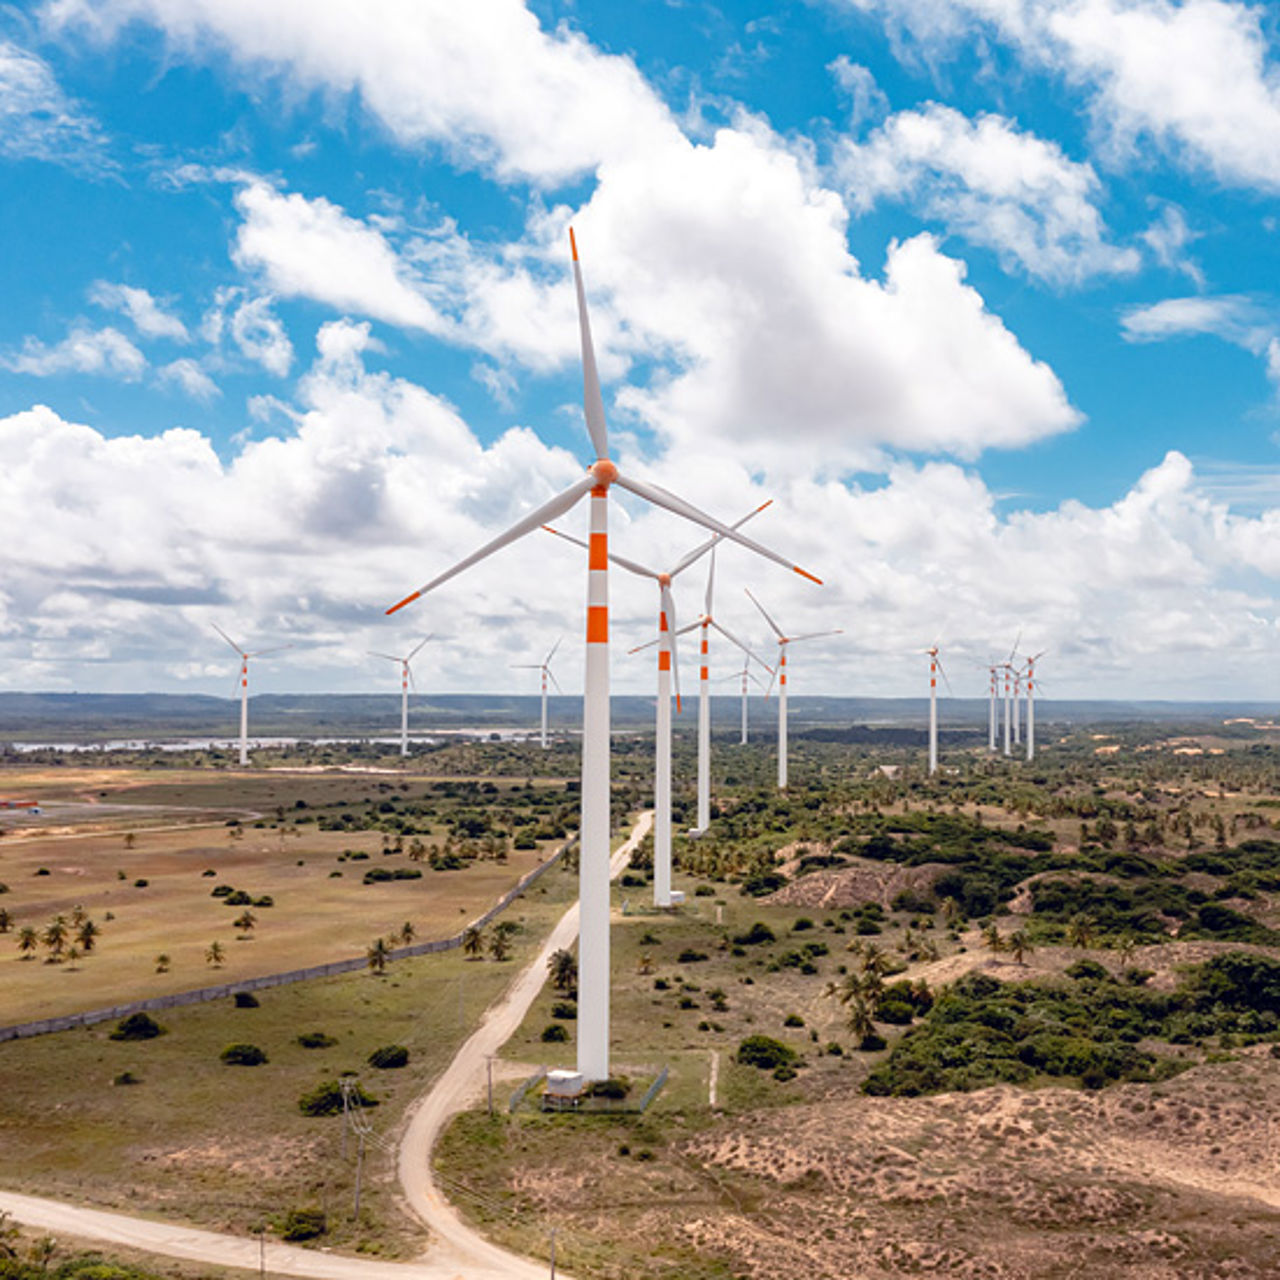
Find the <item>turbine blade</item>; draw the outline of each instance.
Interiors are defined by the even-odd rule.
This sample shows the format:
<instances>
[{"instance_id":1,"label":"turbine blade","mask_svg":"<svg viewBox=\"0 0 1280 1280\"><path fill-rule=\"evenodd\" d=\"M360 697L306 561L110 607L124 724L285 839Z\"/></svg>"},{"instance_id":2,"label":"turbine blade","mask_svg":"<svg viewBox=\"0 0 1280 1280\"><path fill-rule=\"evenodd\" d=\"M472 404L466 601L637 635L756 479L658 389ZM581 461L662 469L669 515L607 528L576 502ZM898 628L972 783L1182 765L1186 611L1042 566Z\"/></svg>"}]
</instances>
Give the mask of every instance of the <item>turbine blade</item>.
<instances>
[{"instance_id":1,"label":"turbine blade","mask_svg":"<svg viewBox=\"0 0 1280 1280\"><path fill-rule=\"evenodd\" d=\"M1010 651L1008 658L1005 662L1011 663L1017 652L1017 647L1020 642L1022 631L1021 633L1021 627L1017 632L1014 644Z\"/></svg>"},{"instance_id":2,"label":"turbine blade","mask_svg":"<svg viewBox=\"0 0 1280 1280\"><path fill-rule=\"evenodd\" d=\"M210 623L212 627L237 654L244 657L244 650L237 644L215 623Z\"/></svg>"},{"instance_id":3,"label":"turbine blade","mask_svg":"<svg viewBox=\"0 0 1280 1280\"><path fill-rule=\"evenodd\" d=\"M608 436L582 275L574 233L570 227L570 238L580 329L584 386L584 415L597 460L608 460Z\"/></svg>"},{"instance_id":4,"label":"turbine blade","mask_svg":"<svg viewBox=\"0 0 1280 1280\"><path fill-rule=\"evenodd\" d=\"M786 638L781 630L776 623L748 588L744 588L748 596L756 606L777 636L780 641Z\"/></svg>"},{"instance_id":5,"label":"turbine blade","mask_svg":"<svg viewBox=\"0 0 1280 1280\"><path fill-rule=\"evenodd\" d=\"M749 657L755 657L750 648L732 633L718 622L712 619L710 625L714 628Z\"/></svg>"},{"instance_id":6,"label":"turbine blade","mask_svg":"<svg viewBox=\"0 0 1280 1280\"><path fill-rule=\"evenodd\" d=\"M386 610L387 614L394 613L483 559L572 508L596 483L594 476L588 474L561 493L527 515L505 532Z\"/></svg>"},{"instance_id":7,"label":"turbine blade","mask_svg":"<svg viewBox=\"0 0 1280 1280\"><path fill-rule=\"evenodd\" d=\"M806 633L798 636L790 637L790 643L794 643L811 639L843 634L843 629L834 629L813 633Z\"/></svg>"},{"instance_id":8,"label":"turbine blade","mask_svg":"<svg viewBox=\"0 0 1280 1280\"><path fill-rule=\"evenodd\" d=\"M558 693L563 694L563 690L550 668L547 667L546 672L553 685Z\"/></svg>"},{"instance_id":9,"label":"turbine blade","mask_svg":"<svg viewBox=\"0 0 1280 1280\"><path fill-rule=\"evenodd\" d=\"M674 578L712 549L720 539L720 535L716 535L702 543L678 562L676 567L672 569L669 576ZM731 528L737 529L773 503L773 499L768 499L732 525Z\"/></svg>"},{"instance_id":10,"label":"turbine blade","mask_svg":"<svg viewBox=\"0 0 1280 1280\"><path fill-rule=\"evenodd\" d=\"M429 632L407 656L404 660L408 662L433 638L433 634Z\"/></svg>"},{"instance_id":11,"label":"turbine blade","mask_svg":"<svg viewBox=\"0 0 1280 1280\"><path fill-rule=\"evenodd\" d=\"M563 640L563 636L557 638L557 640L544 660L544 665L549 666Z\"/></svg>"},{"instance_id":12,"label":"turbine blade","mask_svg":"<svg viewBox=\"0 0 1280 1280\"><path fill-rule=\"evenodd\" d=\"M821 580L774 552L703 512L686 501L658 486L635 480L620 474L616 478L615 483L643 499L701 525L810 580L821 585Z\"/></svg>"},{"instance_id":13,"label":"turbine blade","mask_svg":"<svg viewBox=\"0 0 1280 1280\"><path fill-rule=\"evenodd\" d=\"M267 656L295 648L293 643L277 646L264 650L254 651L245 655L247 657L253 657L258 658Z\"/></svg>"},{"instance_id":14,"label":"turbine blade","mask_svg":"<svg viewBox=\"0 0 1280 1280\"><path fill-rule=\"evenodd\" d=\"M704 612L708 617L712 617L713 596L716 558L714 544L710 554L707 582L705 594Z\"/></svg>"},{"instance_id":15,"label":"turbine blade","mask_svg":"<svg viewBox=\"0 0 1280 1280\"><path fill-rule=\"evenodd\" d=\"M681 698L678 665L678 651L676 643L676 619L674 597L668 584L661 587L661 607L666 615L671 656L672 675L676 698L677 714L681 713Z\"/></svg>"},{"instance_id":16,"label":"turbine blade","mask_svg":"<svg viewBox=\"0 0 1280 1280\"><path fill-rule=\"evenodd\" d=\"M574 544L586 550L588 545L585 541L573 535L568 534L557 529L550 525L543 525L544 531L564 540Z\"/></svg>"},{"instance_id":17,"label":"turbine blade","mask_svg":"<svg viewBox=\"0 0 1280 1280\"><path fill-rule=\"evenodd\" d=\"M400 662L405 660L399 657L375 651L366 651L369 655L396 662Z\"/></svg>"},{"instance_id":18,"label":"turbine blade","mask_svg":"<svg viewBox=\"0 0 1280 1280\"><path fill-rule=\"evenodd\" d=\"M617 554L609 553L610 561L627 570L637 575L657 579L658 573ZM549 525L543 525L544 530L555 535L584 549L588 549L588 543L574 536L562 532Z\"/></svg>"}]
</instances>

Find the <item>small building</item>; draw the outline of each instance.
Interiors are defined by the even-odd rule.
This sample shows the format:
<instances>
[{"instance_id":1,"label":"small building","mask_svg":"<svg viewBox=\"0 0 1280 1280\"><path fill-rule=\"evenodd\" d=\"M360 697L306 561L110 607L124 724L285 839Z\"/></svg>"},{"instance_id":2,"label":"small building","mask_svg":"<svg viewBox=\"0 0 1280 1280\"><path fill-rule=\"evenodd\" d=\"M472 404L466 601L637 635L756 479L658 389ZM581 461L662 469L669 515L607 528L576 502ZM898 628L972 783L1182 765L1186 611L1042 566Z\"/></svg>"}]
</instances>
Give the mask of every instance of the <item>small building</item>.
<instances>
[{"instance_id":1,"label":"small building","mask_svg":"<svg viewBox=\"0 0 1280 1280\"><path fill-rule=\"evenodd\" d=\"M547 1072L543 1097L543 1110L563 1110L577 1107L585 1091L586 1083L582 1073L566 1069L554 1069Z\"/></svg>"}]
</instances>

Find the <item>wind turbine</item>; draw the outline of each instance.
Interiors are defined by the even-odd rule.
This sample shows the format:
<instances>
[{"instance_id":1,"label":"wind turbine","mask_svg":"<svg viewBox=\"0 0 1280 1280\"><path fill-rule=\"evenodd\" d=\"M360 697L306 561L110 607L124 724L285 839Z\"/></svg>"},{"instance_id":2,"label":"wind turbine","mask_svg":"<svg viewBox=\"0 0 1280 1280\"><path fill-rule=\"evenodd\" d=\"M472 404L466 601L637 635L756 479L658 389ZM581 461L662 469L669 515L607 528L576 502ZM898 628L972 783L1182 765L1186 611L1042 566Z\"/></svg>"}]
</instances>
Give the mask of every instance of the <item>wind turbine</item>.
<instances>
[{"instance_id":1,"label":"wind turbine","mask_svg":"<svg viewBox=\"0 0 1280 1280\"><path fill-rule=\"evenodd\" d=\"M248 762L247 730L248 670L248 662L251 657L262 657L292 648L291 644L273 647L269 649L250 652L245 650L228 636L216 623L211 623L212 627L240 657L241 665L239 676L240 700L240 723L239 764L244 767Z\"/></svg>"},{"instance_id":2,"label":"wind turbine","mask_svg":"<svg viewBox=\"0 0 1280 1280\"><path fill-rule=\"evenodd\" d=\"M778 738L778 789L784 789L788 786L787 769L787 648L789 644L843 633L840 629L790 636L783 632L752 593L746 588L746 593L761 613L777 637L779 658L774 674L779 683Z\"/></svg>"},{"instance_id":3,"label":"wind turbine","mask_svg":"<svg viewBox=\"0 0 1280 1280\"><path fill-rule=\"evenodd\" d=\"M650 503L670 511L740 543L815 582L821 582L776 553L733 530L663 488L625 476L609 456L607 428L576 241L570 233L583 365L584 415L596 457L584 477L516 522L513 526L391 607L392 614L515 540L561 516L589 494L589 528L579 857L580 903L578 1070L588 1082L606 1079L609 1073L609 964L610 756L608 584L608 495L614 484Z\"/></svg>"},{"instance_id":4,"label":"wind turbine","mask_svg":"<svg viewBox=\"0 0 1280 1280\"><path fill-rule=\"evenodd\" d=\"M1034 716L1035 680L1034 670L1036 661L1043 656L1045 650L1027 659L1026 672L1026 759L1029 763L1034 760Z\"/></svg>"},{"instance_id":5,"label":"wind turbine","mask_svg":"<svg viewBox=\"0 0 1280 1280\"><path fill-rule=\"evenodd\" d=\"M993 752L997 751L997 711L998 689L998 666L993 665L988 668L990 680L989 689L989 751Z\"/></svg>"},{"instance_id":6,"label":"wind turbine","mask_svg":"<svg viewBox=\"0 0 1280 1280\"><path fill-rule=\"evenodd\" d=\"M928 770L930 777L937 772L938 764L937 678L940 671L950 692L949 681L940 661L937 642L924 651L930 658L929 748L929 763Z\"/></svg>"},{"instance_id":7,"label":"wind turbine","mask_svg":"<svg viewBox=\"0 0 1280 1280\"><path fill-rule=\"evenodd\" d=\"M671 699L673 676L678 710L680 702L677 656L674 638L676 634L676 611L671 586L674 579L714 547L718 535L692 550L667 572L655 570L611 552L609 561L631 573L654 581L659 589L657 638L630 651L634 652L658 644L658 684L655 733L654 830L654 906L662 908L671 906L672 856L671 832ZM548 526L546 531L583 547L581 540ZM766 502L730 527L735 529L770 503Z\"/></svg>"},{"instance_id":8,"label":"wind turbine","mask_svg":"<svg viewBox=\"0 0 1280 1280\"><path fill-rule=\"evenodd\" d=\"M533 669L541 671L541 747L545 750L548 746L548 679L554 685L558 693L564 693L549 666L562 640L562 636L556 642L541 664L512 664L513 669Z\"/></svg>"},{"instance_id":9,"label":"wind turbine","mask_svg":"<svg viewBox=\"0 0 1280 1280\"><path fill-rule=\"evenodd\" d=\"M751 654L744 654L743 665L740 672L730 674L719 678L726 681L740 679L741 685L741 727L740 746L748 743L748 713L749 681L753 681L762 690L766 688L763 682L750 671ZM768 668L771 674L773 669Z\"/></svg>"},{"instance_id":10,"label":"wind turbine","mask_svg":"<svg viewBox=\"0 0 1280 1280\"><path fill-rule=\"evenodd\" d=\"M413 678L410 663L412 658L434 637L429 633L404 658L375 651L368 651L371 656L385 659L400 664L402 685L401 728L401 756L408 756L408 703L409 691Z\"/></svg>"}]
</instances>

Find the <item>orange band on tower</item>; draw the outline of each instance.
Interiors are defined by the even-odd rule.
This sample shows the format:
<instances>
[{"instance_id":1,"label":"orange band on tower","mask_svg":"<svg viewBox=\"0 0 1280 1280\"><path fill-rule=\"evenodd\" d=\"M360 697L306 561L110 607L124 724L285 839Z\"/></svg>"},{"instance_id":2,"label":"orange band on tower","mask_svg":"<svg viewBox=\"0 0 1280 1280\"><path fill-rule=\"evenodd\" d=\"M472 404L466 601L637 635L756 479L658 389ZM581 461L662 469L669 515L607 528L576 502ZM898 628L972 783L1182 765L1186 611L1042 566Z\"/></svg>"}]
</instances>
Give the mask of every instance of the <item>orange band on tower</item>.
<instances>
[{"instance_id":1,"label":"orange band on tower","mask_svg":"<svg viewBox=\"0 0 1280 1280\"><path fill-rule=\"evenodd\" d=\"M701 680L705 682L709 679L709 672L708 667L704 665L701 667L700 676Z\"/></svg>"},{"instance_id":2,"label":"orange band on tower","mask_svg":"<svg viewBox=\"0 0 1280 1280\"><path fill-rule=\"evenodd\" d=\"M608 566L608 536L604 533L591 533L589 539L589 570L606 570Z\"/></svg>"},{"instance_id":3,"label":"orange band on tower","mask_svg":"<svg viewBox=\"0 0 1280 1280\"><path fill-rule=\"evenodd\" d=\"M608 606L588 606L587 619L586 639L588 643L599 643L604 644L608 642Z\"/></svg>"},{"instance_id":4,"label":"orange band on tower","mask_svg":"<svg viewBox=\"0 0 1280 1280\"><path fill-rule=\"evenodd\" d=\"M670 654L665 650L660 650L659 655L659 671L666 672L671 670L671 661Z\"/></svg>"}]
</instances>

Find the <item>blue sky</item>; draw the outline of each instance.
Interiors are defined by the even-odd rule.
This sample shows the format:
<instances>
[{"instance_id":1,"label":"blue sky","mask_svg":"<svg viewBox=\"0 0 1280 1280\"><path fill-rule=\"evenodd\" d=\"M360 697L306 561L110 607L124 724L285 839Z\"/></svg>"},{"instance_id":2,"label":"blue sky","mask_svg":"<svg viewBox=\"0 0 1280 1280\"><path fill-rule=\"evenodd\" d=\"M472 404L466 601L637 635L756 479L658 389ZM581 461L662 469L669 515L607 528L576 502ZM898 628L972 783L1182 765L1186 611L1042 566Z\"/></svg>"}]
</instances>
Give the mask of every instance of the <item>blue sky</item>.
<instances>
[{"instance_id":1,"label":"blue sky","mask_svg":"<svg viewBox=\"0 0 1280 1280\"><path fill-rule=\"evenodd\" d=\"M1277 639L1280 385L1280 33L1274 9L1212 0L812 0L794 5L425 3L420 0L52 0L0 12L0 242L7 304L0 316L0 527L8 562L0 580L0 688L232 690L233 665L210 622L254 645L295 644L255 688L363 690L386 680L364 650L410 648L424 630L451 636L421 685L451 691L520 688L510 669L564 635L562 684L580 662L581 565L534 538L392 621L381 610L576 477L587 457L566 230L578 229L615 445L625 464L728 519L772 496L756 534L825 577L821 593L725 552L717 613L763 641L740 586L759 590L794 631L844 627L797 662L795 692L923 693L923 647L938 638L958 693L982 693L981 666L1023 633L1053 696L1270 697ZM699 539L676 521L623 501L614 522L618 548L661 567ZM639 644L654 625L648 585L615 578L616 635ZM647 690L648 665L617 657L616 687ZM689 581L678 607L695 616L702 586Z\"/></svg>"}]
</instances>

